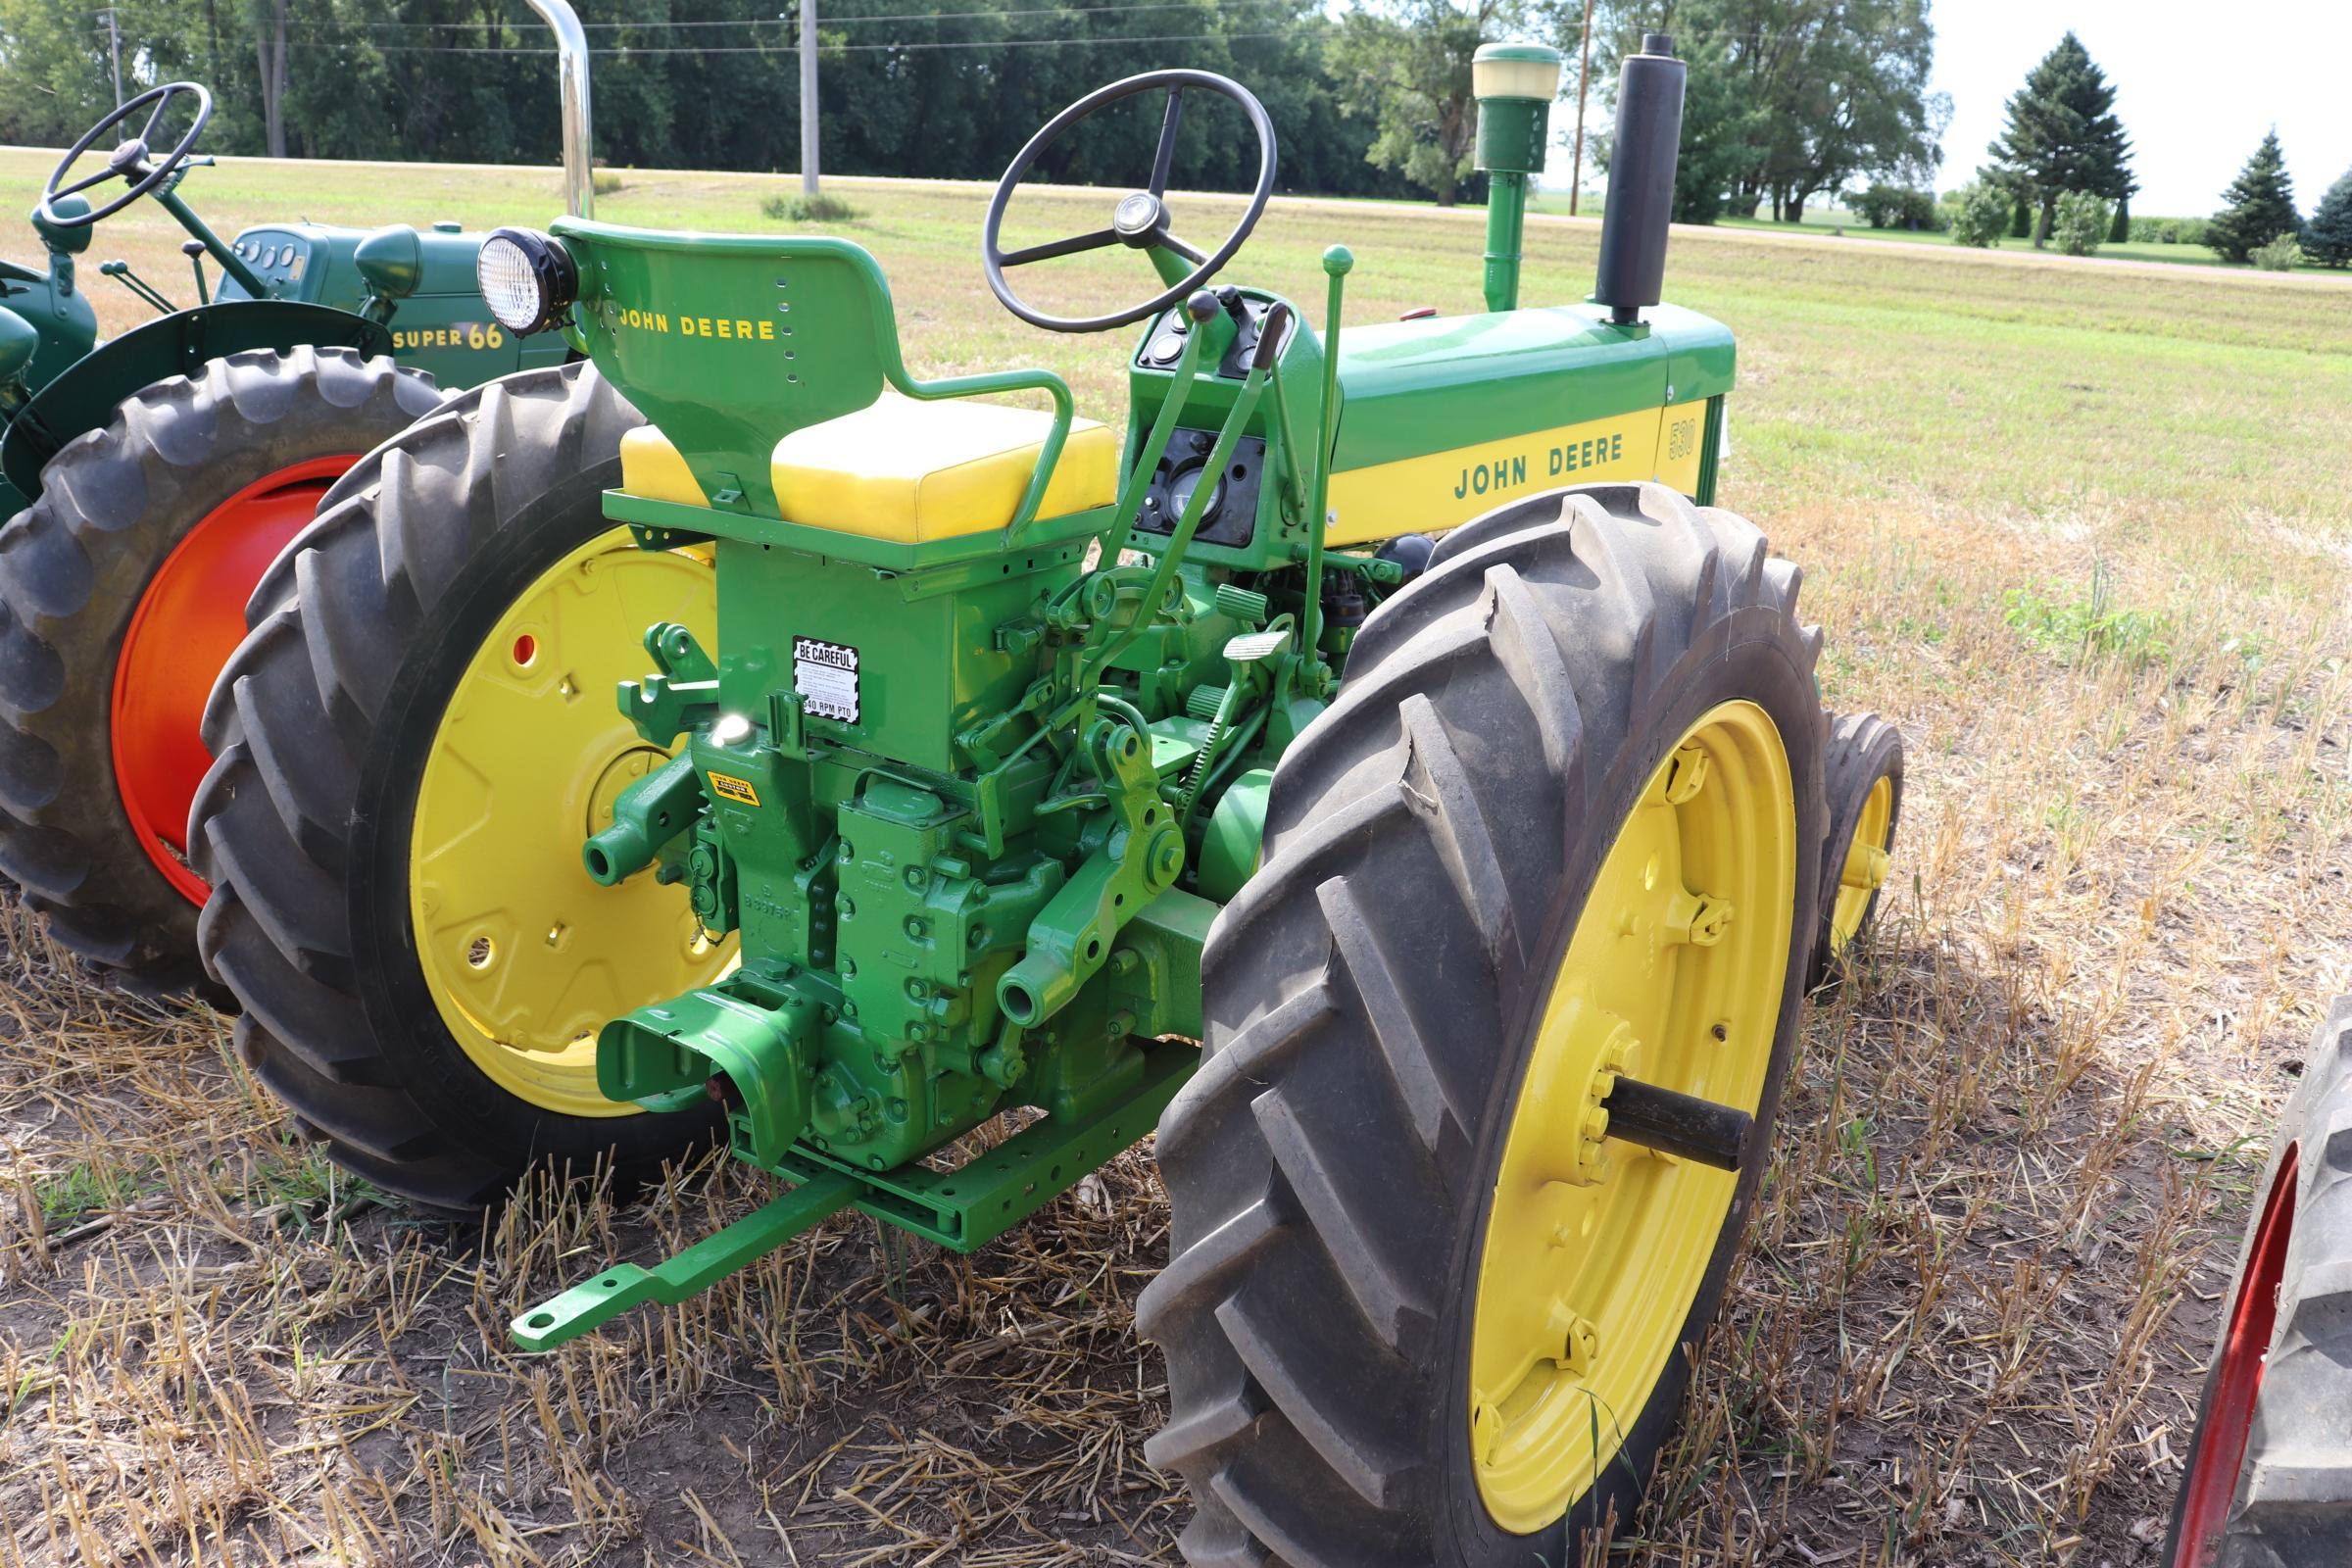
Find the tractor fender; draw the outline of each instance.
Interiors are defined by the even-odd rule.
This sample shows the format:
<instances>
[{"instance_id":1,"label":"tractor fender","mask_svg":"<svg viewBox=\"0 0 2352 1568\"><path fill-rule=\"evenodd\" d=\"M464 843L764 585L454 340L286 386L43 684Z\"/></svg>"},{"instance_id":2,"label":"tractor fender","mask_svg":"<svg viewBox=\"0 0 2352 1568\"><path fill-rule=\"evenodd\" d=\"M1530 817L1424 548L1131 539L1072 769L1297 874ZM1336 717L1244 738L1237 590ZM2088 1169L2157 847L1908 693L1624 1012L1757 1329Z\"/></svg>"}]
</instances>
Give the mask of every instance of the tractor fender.
<instances>
[{"instance_id":1,"label":"tractor fender","mask_svg":"<svg viewBox=\"0 0 2352 1568\"><path fill-rule=\"evenodd\" d=\"M367 358L391 353L392 341L388 328L351 312L311 303L264 299L219 301L157 318L102 344L50 381L19 412L0 440L0 472L20 508L41 495L41 472L53 456L74 439L104 424L124 398L169 376L193 374L206 362L247 350L270 349L282 354L299 345L351 348Z\"/></svg>"}]
</instances>

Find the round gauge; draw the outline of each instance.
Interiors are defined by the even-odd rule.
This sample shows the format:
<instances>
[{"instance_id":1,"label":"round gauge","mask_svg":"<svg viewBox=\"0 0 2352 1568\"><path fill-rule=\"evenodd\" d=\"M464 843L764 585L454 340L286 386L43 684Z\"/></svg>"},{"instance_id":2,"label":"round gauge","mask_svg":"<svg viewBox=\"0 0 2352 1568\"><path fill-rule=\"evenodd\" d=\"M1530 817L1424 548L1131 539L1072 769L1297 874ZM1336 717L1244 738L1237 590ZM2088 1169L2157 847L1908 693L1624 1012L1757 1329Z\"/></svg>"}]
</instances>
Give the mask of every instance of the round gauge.
<instances>
[{"instance_id":1,"label":"round gauge","mask_svg":"<svg viewBox=\"0 0 2352 1568\"><path fill-rule=\"evenodd\" d=\"M1184 335L1173 330L1163 330L1152 340L1147 350L1147 358L1152 364L1165 366L1175 364L1182 354L1185 341Z\"/></svg>"},{"instance_id":2,"label":"round gauge","mask_svg":"<svg viewBox=\"0 0 2352 1568\"><path fill-rule=\"evenodd\" d=\"M1192 502L1205 472L1204 467L1196 464L1180 471L1171 478L1169 489L1169 519L1171 526L1179 522ZM1222 497L1223 480L1219 478L1215 483L1202 511L1200 525L1205 526L1215 518Z\"/></svg>"}]
</instances>

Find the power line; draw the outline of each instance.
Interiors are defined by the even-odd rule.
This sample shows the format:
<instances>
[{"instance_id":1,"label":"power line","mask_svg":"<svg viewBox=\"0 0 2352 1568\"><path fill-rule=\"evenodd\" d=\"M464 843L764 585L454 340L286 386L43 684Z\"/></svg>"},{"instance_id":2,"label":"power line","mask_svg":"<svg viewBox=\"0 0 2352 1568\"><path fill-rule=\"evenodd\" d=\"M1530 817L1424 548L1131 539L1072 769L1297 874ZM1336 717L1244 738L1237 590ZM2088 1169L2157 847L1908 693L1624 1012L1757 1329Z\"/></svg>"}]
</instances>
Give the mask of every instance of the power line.
<instances>
[{"instance_id":1,"label":"power line","mask_svg":"<svg viewBox=\"0 0 2352 1568\"><path fill-rule=\"evenodd\" d=\"M820 53L986 49L1078 45L1118 45L1274 39L1305 36L1307 28L1275 31L1136 35L1109 34L1056 38L1011 38L977 41L904 41L820 45ZM636 58L657 56L753 54L767 56L797 53L797 45L783 41L773 45L664 46L640 48L627 46L591 48L590 55ZM540 46L508 48L490 46L368 44L376 53L418 53L514 57L555 55L557 50ZM289 48L324 50L340 46L323 43L294 43Z\"/></svg>"},{"instance_id":2,"label":"power line","mask_svg":"<svg viewBox=\"0 0 2352 1568\"><path fill-rule=\"evenodd\" d=\"M937 23L1032 17L1054 19L1111 13L1222 10L1225 0L1147 0L1143 3L1063 7L1057 6L954 12L933 11L817 18L819 26L846 26L890 22ZM511 21L378 22L343 24L330 19L291 19L288 26L354 32L420 28L436 30L535 30L537 24L529 18ZM588 30L636 30L789 26L797 20L778 15L753 18L583 23ZM1235 0L1244 9L1270 4L1279 6L1282 0Z\"/></svg>"}]
</instances>

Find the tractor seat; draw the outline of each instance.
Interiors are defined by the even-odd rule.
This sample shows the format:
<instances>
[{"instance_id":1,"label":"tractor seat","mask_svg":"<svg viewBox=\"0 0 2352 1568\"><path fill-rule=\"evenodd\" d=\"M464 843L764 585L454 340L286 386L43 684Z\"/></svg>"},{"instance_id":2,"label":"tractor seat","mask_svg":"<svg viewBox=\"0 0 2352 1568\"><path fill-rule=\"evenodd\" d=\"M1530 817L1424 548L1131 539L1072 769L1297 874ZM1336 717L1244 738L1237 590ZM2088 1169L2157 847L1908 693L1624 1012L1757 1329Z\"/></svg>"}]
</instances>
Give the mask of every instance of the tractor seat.
<instances>
[{"instance_id":1,"label":"tractor seat","mask_svg":"<svg viewBox=\"0 0 2352 1568\"><path fill-rule=\"evenodd\" d=\"M1051 414L963 399L918 400L888 392L868 408L797 429L776 443L770 463L771 483L784 520L875 539L910 544L1003 529L1010 522L1053 425ZM1075 418L1038 511L1041 520L1110 505L1116 494L1117 444L1106 425ZM627 433L621 442L622 490L631 495L697 506L710 505L682 456L661 431L649 423Z\"/></svg>"}]
</instances>

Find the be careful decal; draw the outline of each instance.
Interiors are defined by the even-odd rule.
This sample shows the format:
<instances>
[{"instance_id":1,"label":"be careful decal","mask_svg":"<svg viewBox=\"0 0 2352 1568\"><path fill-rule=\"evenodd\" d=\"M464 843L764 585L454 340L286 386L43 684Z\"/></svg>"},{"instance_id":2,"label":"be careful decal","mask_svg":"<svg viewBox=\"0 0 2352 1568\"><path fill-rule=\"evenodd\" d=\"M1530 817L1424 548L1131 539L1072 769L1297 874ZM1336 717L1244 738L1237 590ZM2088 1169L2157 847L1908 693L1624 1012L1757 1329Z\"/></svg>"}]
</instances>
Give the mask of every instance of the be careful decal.
<instances>
[{"instance_id":1,"label":"be careful decal","mask_svg":"<svg viewBox=\"0 0 2352 1568\"><path fill-rule=\"evenodd\" d=\"M793 669L795 690L801 696L805 714L856 724L860 719L859 654L855 647L796 635L793 642Z\"/></svg>"}]
</instances>

